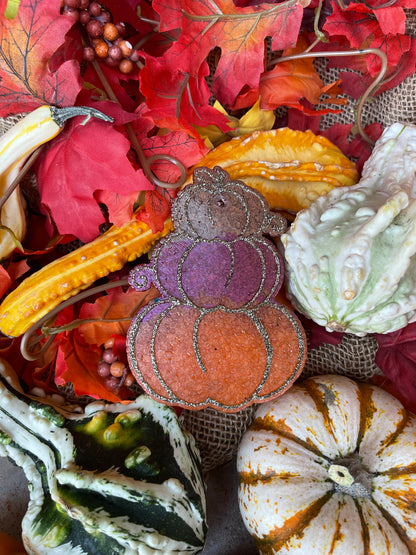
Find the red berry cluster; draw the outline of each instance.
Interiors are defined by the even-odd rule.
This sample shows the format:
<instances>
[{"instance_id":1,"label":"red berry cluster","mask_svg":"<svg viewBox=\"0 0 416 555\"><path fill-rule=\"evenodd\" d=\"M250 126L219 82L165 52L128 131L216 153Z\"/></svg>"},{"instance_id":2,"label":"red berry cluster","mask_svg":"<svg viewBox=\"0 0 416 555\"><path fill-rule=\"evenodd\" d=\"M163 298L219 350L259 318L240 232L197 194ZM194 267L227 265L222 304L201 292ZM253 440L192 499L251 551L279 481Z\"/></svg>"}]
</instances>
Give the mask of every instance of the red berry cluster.
<instances>
[{"instance_id":1,"label":"red berry cluster","mask_svg":"<svg viewBox=\"0 0 416 555\"><path fill-rule=\"evenodd\" d=\"M135 380L133 376L125 363L117 357L113 349L114 345L114 338L109 338L103 345L103 351L102 358L97 368L97 374L103 379L104 385L108 390L116 392L123 386L130 387L135 384Z\"/></svg>"},{"instance_id":2,"label":"red berry cluster","mask_svg":"<svg viewBox=\"0 0 416 555\"><path fill-rule=\"evenodd\" d=\"M91 61L97 58L103 61L110 66L119 69L122 73L127 74L131 73L134 67L134 63L138 61L138 55L129 41L125 38L126 34L126 26L123 22L117 23L113 23L110 11L104 6L98 2L87 0L64 0L62 12L71 16L84 27L89 39L90 44L84 46L83 53L84 60Z\"/></svg>"}]
</instances>

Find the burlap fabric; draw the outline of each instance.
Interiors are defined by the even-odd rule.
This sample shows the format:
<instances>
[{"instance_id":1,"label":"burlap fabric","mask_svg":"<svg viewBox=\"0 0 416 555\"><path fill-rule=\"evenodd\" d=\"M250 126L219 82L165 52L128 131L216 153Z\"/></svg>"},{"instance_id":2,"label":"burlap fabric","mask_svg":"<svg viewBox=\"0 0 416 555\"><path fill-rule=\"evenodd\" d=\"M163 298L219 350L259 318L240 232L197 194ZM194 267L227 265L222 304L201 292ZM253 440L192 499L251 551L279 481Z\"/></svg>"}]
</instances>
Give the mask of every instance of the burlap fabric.
<instances>
[{"instance_id":1,"label":"burlap fabric","mask_svg":"<svg viewBox=\"0 0 416 555\"><path fill-rule=\"evenodd\" d=\"M180 418L185 428L194 435L202 456L203 470L207 472L229 461L235 456L241 438L251 422L255 411L255 406L236 413L221 413L213 409L207 409L199 411L182 411ZM330 373L341 374L364 381L377 373L382 373L373 360L378 346L376 339L371 335L359 338L347 333L339 345L323 344L316 348L308 350L307 360L301 378L317 374ZM386 125L399 121L405 123L416 123L416 103L414 99L416 88L416 75L411 75L394 89L377 96L365 105L362 114L362 121L364 125L376 122ZM354 123L356 103L353 99L349 99L341 114L329 114L322 117L321 128L325 129L335 123ZM327 70L328 59L318 59L315 63L322 79L326 84L338 79L338 71L333 69ZM416 36L416 10L408 10L407 33ZM19 116L0 120L0 135L10 128L19 118ZM26 178L32 188L33 175Z\"/></svg>"}]
</instances>

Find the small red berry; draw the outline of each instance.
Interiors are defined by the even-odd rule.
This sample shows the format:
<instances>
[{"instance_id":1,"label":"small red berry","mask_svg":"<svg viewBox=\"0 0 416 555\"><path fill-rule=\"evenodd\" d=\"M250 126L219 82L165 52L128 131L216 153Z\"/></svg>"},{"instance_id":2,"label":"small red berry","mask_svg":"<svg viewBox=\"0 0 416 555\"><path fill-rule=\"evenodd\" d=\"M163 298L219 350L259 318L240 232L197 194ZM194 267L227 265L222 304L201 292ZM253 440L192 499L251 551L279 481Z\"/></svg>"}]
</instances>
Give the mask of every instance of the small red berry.
<instances>
[{"instance_id":1,"label":"small red berry","mask_svg":"<svg viewBox=\"0 0 416 555\"><path fill-rule=\"evenodd\" d=\"M101 4L100 4L97 2L91 2L88 9L89 9L90 14L94 17L98 17L101 13Z\"/></svg>"},{"instance_id":2,"label":"small red berry","mask_svg":"<svg viewBox=\"0 0 416 555\"><path fill-rule=\"evenodd\" d=\"M107 363L103 361L101 362L100 362L97 368L97 373L100 377L105 378L109 377L110 375L110 365Z\"/></svg>"},{"instance_id":3,"label":"small red berry","mask_svg":"<svg viewBox=\"0 0 416 555\"><path fill-rule=\"evenodd\" d=\"M80 7L80 0L64 0L64 5L74 9L79 9Z\"/></svg>"},{"instance_id":4,"label":"small red berry","mask_svg":"<svg viewBox=\"0 0 416 555\"><path fill-rule=\"evenodd\" d=\"M82 25L87 25L91 18L91 17L88 11L84 10L79 13L79 20Z\"/></svg>"},{"instance_id":5,"label":"small red berry","mask_svg":"<svg viewBox=\"0 0 416 555\"><path fill-rule=\"evenodd\" d=\"M126 368L125 364L120 361L116 361L112 363L110 367L110 371L111 375L115 377L120 378L122 377L126 370Z\"/></svg>"},{"instance_id":6,"label":"small red berry","mask_svg":"<svg viewBox=\"0 0 416 555\"><path fill-rule=\"evenodd\" d=\"M85 46L83 50L83 59L88 62L90 62L94 60L95 58L95 52L93 48L89 46Z\"/></svg>"},{"instance_id":7,"label":"small red berry","mask_svg":"<svg viewBox=\"0 0 416 555\"><path fill-rule=\"evenodd\" d=\"M91 19L86 26L86 29L89 35L93 38L97 38L101 36L103 31L103 26L101 22L97 20L93 19Z\"/></svg>"},{"instance_id":8,"label":"small red berry","mask_svg":"<svg viewBox=\"0 0 416 555\"><path fill-rule=\"evenodd\" d=\"M113 351L110 349L105 349L102 356L103 360L108 363L111 364L115 361L117 360L117 358Z\"/></svg>"},{"instance_id":9,"label":"small red berry","mask_svg":"<svg viewBox=\"0 0 416 555\"><path fill-rule=\"evenodd\" d=\"M103 40L99 40L95 46L94 50L95 50L96 55L101 58L106 58L108 53L108 48L109 50L108 44Z\"/></svg>"},{"instance_id":10,"label":"small red berry","mask_svg":"<svg viewBox=\"0 0 416 555\"><path fill-rule=\"evenodd\" d=\"M109 47L108 52L108 56L113 59L117 61L119 61L123 58L123 54L119 46L115 45L113 45Z\"/></svg>"}]
</instances>

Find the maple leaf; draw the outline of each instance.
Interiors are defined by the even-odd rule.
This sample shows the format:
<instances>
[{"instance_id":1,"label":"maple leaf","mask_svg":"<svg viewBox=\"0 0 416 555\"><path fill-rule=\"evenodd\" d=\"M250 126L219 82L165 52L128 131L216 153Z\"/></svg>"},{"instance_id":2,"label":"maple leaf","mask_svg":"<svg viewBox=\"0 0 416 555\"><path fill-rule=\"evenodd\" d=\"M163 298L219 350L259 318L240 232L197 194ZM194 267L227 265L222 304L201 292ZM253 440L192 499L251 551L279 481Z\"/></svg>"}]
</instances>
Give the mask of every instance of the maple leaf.
<instances>
[{"instance_id":1,"label":"maple leaf","mask_svg":"<svg viewBox=\"0 0 416 555\"><path fill-rule=\"evenodd\" d=\"M310 130L314 133L317 134L321 133L320 128L321 114L316 114L315 112L312 114L308 114L294 108L289 108L287 114L287 118L285 118L285 121L280 124L279 127L289 127L290 129L302 131Z\"/></svg>"},{"instance_id":2,"label":"maple leaf","mask_svg":"<svg viewBox=\"0 0 416 555\"><path fill-rule=\"evenodd\" d=\"M387 25L385 21L389 20L389 32L384 32L376 13L383 10L374 10L366 4L351 2L345 9L341 9L336 2L332 4L333 12L327 19L323 28L330 36L342 36L347 38L350 46L356 49L369 48L379 48L384 51L387 56L389 68L395 68L404 53L410 49L412 40L410 36L404 34L403 18L397 16L398 10L404 13L401 7L394 7L384 8L382 22ZM365 57L370 75L374 76L380 71L381 63L378 56L370 54ZM389 9L389 16L386 15Z\"/></svg>"},{"instance_id":3,"label":"maple leaf","mask_svg":"<svg viewBox=\"0 0 416 555\"><path fill-rule=\"evenodd\" d=\"M313 58L303 58L278 62L273 69L262 74L259 85L260 105L262 109L273 110L282 105L289 107L295 107L303 111L309 111L306 105L301 103L301 99L305 99L312 105L317 104L323 92L331 97L324 102L340 102L335 97L342 92L335 82L325 86L314 67ZM292 56L303 52L309 47L309 42L304 35L300 35L296 47L292 49L285 50L282 55L282 59L287 56ZM325 110L320 113L326 113L333 110Z\"/></svg>"},{"instance_id":4,"label":"maple leaf","mask_svg":"<svg viewBox=\"0 0 416 555\"><path fill-rule=\"evenodd\" d=\"M121 335L125 337L132 318L139 309L159 295L158 291L153 286L148 291L140 292L130 288L124 291L120 288L110 290L106 295L98 297L94 302L82 304L79 314L79 318L88 322L82 323L77 327L80 334L87 343L91 345L102 345L111 337L115 335Z\"/></svg>"},{"instance_id":5,"label":"maple leaf","mask_svg":"<svg viewBox=\"0 0 416 555\"><path fill-rule=\"evenodd\" d=\"M12 283L12 279L7 271L4 267L0 265L0 297L4 297L3 296L9 289Z\"/></svg>"},{"instance_id":6,"label":"maple leaf","mask_svg":"<svg viewBox=\"0 0 416 555\"><path fill-rule=\"evenodd\" d=\"M189 132L193 133L193 125L204 126L212 124L216 125L222 129L226 129L228 123L225 117L212 107L209 103L211 93L204 78L209 74L209 68L207 62L203 61L194 75L175 66L176 62L176 57L170 48L162 57L157 58L142 52L146 64L140 72L140 89L145 98L149 110L148 114L158 127L181 131L185 129Z\"/></svg>"},{"instance_id":7,"label":"maple leaf","mask_svg":"<svg viewBox=\"0 0 416 555\"><path fill-rule=\"evenodd\" d=\"M217 99L225 106L231 106L244 85L253 88L257 86L264 67L265 38L270 37L273 50L280 50L295 46L303 13L303 6L295 0L289 0L281 4L273 5L265 3L243 8L236 7L232 0L154 0L153 6L160 16L160 32L176 29L181 29L180 37L170 48L170 56L175 59L173 67L185 74L195 75L210 51L217 47L222 49L212 84L212 90Z\"/></svg>"},{"instance_id":8,"label":"maple leaf","mask_svg":"<svg viewBox=\"0 0 416 555\"><path fill-rule=\"evenodd\" d=\"M42 205L55 224L60 234L71 234L86 242L90 241L98 235L100 226L105 220L100 208L93 195L96 190L108 190L116 193L125 194L151 188L152 186L141 170L134 170L126 155L130 147L130 142L110 125L92 120L83 126L77 117L57 138L49 148L37 171L38 184Z\"/></svg>"},{"instance_id":9,"label":"maple leaf","mask_svg":"<svg viewBox=\"0 0 416 555\"><path fill-rule=\"evenodd\" d=\"M77 95L82 85L78 63L74 60L69 60L61 65L56 71L52 72L49 67L49 61L54 53L65 40L65 35L73 24L73 19L60 14L61 0L21 0L16 17L10 20L0 14L0 70L1 74L0 87L0 116L5 116L11 113L27 112L45 103L60 106L69 106L74 104Z\"/></svg>"},{"instance_id":10,"label":"maple leaf","mask_svg":"<svg viewBox=\"0 0 416 555\"><path fill-rule=\"evenodd\" d=\"M379 347L375 356L375 362L382 371L384 375L394 383L397 389L406 400L416 403L416 323L412 323L398 331L387 334L375 334Z\"/></svg>"},{"instance_id":11,"label":"maple leaf","mask_svg":"<svg viewBox=\"0 0 416 555\"><path fill-rule=\"evenodd\" d=\"M125 398L126 388L116 393L109 391L102 382L97 373L97 367L101 359L102 353L102 349L97 346L91 345L85 342L76 329L69 333L65 333L60 339L60 343L55 365L55 382L58 386L62 386L68 383L72 383L75 395L87 395L96 399L103 399L112 402L118 402ZM131 391L129 396L133 397Z\"/></svg>"},{"instance_id":12,"label":"maple leaf","mask_svg":"<svg viewBox=\"0 0 416 555\"><path fill-rule=\"evenodd\" d=\"M146 192L145 201L143 208L139 213L137 217L151 228L152 232L155 233L163 230L164 225L166 218L170 215L172 202L176 196L176 190L157 187L154 191Z\"/></svg>"},{"instance_id":13,"label":"maple leaf","mask_svg":"<svg viewBox=\"0 0 416 555\"><path fill-rule=\"evenodd\" d=\"M260 107L264 110L274 110L280 106L292 107L308 113L318 113L339 112L334 109L313 109L313 105L319 103L346 104L346 98L336 98L344 92L339 88L340 80L325 86L313 65L313 58L284 59L304 52L311 44L304 32L299 38L295 48L284 51L273 69L266 71L261 75L258 89L244 92L237 97L233 107L235 109L245 108L253 104L258 96L260 103ZM328 98L320 98L325 94Z\"/></svg>"}]
</instances>

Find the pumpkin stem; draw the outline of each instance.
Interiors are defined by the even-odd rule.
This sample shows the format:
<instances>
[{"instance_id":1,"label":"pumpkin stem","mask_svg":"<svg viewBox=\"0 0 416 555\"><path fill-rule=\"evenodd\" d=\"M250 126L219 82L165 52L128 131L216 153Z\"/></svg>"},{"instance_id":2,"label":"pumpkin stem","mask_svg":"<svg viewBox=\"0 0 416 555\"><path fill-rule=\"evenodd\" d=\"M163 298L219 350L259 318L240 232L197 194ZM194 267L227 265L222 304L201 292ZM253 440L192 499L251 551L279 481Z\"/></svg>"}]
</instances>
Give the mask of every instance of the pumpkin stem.
<instances>
[{"instance_id":1,"label":"pumpkin stem","mask_svg":"<svg viewBox=\"0 0 416 555\"><path fill-rule=\"evenodd\" d=\"M356 498L369 497L372 487L372 474L362 466L361 460L358 453L353 453L334 462L328 469L328 477L336 484L335 488L340 491L348 494Z\"/></svg>"},{"instance_id":2,"label":"pumpkin stem","mask_svg":"<svg viewBox=\"0 0 416 555\"><path fill-rule=\"evenodd\" d=\"M354 478L349 471L347 467L340 465L333 464L329 467L328 472L329 477L336 483L343 486L347 487L351 486L354 481Z\"/></svg>"}]
</instances>

